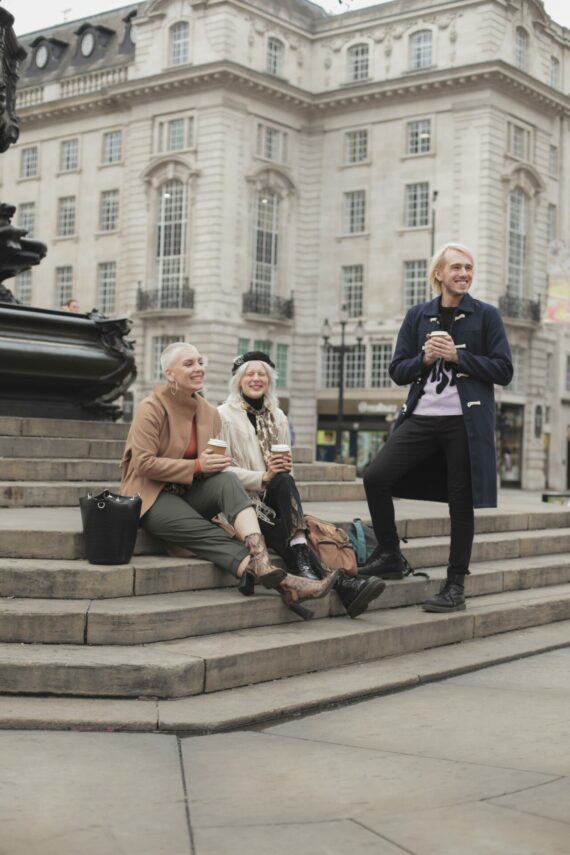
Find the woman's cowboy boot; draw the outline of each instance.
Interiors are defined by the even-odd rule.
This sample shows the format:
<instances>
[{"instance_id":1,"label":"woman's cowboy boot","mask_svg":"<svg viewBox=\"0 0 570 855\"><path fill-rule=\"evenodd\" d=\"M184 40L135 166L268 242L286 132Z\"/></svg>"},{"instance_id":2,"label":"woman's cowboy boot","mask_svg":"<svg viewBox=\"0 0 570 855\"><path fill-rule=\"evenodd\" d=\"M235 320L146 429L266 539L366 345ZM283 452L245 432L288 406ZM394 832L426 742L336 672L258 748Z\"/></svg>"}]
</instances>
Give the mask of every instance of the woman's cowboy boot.
<instances>
[{"instance_id":1,"label":"woman's cowboy boot","mask_svg":"<svg viewBox=\"0 0 570 855\"><path fill-rule=\"evenodd\" d=\"M265 543L261 533L248 534L244 539L244 543L251 556L248 566L240 581L239 590L247 596L251 591L252 584L259 583L266 588L276 588L287 576L286 571L271 564Z\"/></svg>"},{"instance_id":2,"label":"woman's cowboy boot","mask_svg":"<svg viewBox=\"0 0 570 855\"><path fill-rule=\"evenodd\" d=\"M300 607L300 603L306 600L323 598L332 589L339 575L339 571L335 571L326 578L318 581L309 580L289 574L276 587L280 594L285 605L305 619L309 619L314 615L308 610Z\"/></svg>"}]
</instances>

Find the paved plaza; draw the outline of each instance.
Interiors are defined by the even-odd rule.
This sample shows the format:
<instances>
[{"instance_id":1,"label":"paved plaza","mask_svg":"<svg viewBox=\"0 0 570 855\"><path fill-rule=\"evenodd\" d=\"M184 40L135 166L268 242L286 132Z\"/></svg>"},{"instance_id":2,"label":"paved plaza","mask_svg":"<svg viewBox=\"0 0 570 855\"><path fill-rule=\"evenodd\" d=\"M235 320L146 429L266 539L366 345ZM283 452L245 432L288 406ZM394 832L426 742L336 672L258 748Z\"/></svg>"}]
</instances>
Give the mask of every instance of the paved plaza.
<instances>
[{"instance_id":1,"label":"paved plaza","mask_svg":"<svg viewBox=\"0 0 570 855\"><path fill-rule=\"evenodd\" d=\"M0 731L0 855L267 855L399 855L568 855L570 851L570 683L570 649L563 649L390 695L253 730L197 737L151 734L24 731Z\"/></svg>"}]
</instances>

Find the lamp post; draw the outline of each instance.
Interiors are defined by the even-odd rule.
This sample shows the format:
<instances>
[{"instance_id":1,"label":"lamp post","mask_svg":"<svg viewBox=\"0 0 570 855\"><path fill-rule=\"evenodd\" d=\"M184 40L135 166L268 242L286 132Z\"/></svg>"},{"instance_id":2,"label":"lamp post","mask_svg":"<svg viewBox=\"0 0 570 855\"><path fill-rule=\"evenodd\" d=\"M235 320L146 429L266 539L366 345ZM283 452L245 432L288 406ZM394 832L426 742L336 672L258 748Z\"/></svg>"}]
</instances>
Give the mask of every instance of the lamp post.
<instances>
[{"instance_id":1,"label":"lamp post","mask_svg":"<svg viewBox=\"0 0 570 855\"><path fill-rule=\"evenodd\" d=\"M335 448L335 462L342 463L342 428L344 417L344 400L345 378L344 370L345 362L345 354L350 353L359 348L362 342L364 330L360 319L356 328L356 344L346 344L346 328L349 318L347 306L343 304L339 314L340 336L340 345L334 345L329 342L334 330L326 317L323 323L321 333L326 351L338 354L338 379L339 385L338 394L337 422Z\"/></svg>"}]
</instances>

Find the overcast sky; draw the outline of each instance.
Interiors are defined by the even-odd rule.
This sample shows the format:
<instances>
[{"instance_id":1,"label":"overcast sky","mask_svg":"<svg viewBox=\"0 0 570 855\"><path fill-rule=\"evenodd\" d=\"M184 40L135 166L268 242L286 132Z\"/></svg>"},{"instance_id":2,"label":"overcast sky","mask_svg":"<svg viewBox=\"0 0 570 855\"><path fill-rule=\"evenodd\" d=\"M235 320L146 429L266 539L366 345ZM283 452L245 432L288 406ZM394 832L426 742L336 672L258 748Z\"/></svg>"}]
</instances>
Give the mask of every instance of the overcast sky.
<instances>
[{"instance_id":1,"label":"overcast sky","mask_svg":"<svg viewBox=\"0 0 570 855\"><path fill-rule=\"evenodd\" d=\"M113 0L0 0L0 4L16 17L16 33L23 34L60 23L65 20L73 20L111 9L129 5L129 1ZM570 0L545 0L544 4L547 12L558 23L570 28ZM336 0L317 0L323 8L330 12L337 12L375 5L379 0L345 0L341 3Z\"/></svg>"}]
</instances>

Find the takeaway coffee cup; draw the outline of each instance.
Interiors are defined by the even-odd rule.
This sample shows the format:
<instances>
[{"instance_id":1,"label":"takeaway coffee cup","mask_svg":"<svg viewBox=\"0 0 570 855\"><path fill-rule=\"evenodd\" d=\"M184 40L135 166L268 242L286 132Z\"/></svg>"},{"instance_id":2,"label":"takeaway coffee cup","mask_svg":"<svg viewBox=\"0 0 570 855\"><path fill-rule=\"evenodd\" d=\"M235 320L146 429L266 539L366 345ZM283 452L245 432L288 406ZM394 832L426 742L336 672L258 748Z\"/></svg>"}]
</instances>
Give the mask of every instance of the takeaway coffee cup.
<instances>
[{"instance_id":1,"label":"takeaway coffee cup","mask_svg":"<svg viewBox=\"0 0 570 855\"><path fill-rule=\"evenodd\" d=\"M437 331L433 331L428 334L430 338L441 337L448 337L449 335L450 334L443 330L435 330Z\"/></svg>"},{"instance_id":2,"label":"takeaway coffee cup","mask_svg":"<svg viewBox=\"0 0 570 855\"><path fill-rule=\"evenodd\" d=\"M211 451L216 454L225 455L227 450L227 443L223 440L215 438L210 438L206 447Z\"/></svg>"},{"instance_id":3,"label":"takeaway coffee cup","mask_svg":"<svg viewBox=\"0 0 570 855\"><path fill-rule=\"evenodd\" d=\"M274 456L282 456L280 455L290 454L290 449L288 445L284 444L271 444L271 455Z\"/></svg>"}]
</instances>

